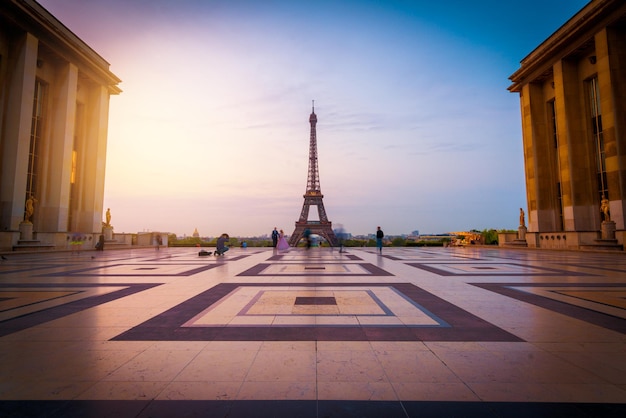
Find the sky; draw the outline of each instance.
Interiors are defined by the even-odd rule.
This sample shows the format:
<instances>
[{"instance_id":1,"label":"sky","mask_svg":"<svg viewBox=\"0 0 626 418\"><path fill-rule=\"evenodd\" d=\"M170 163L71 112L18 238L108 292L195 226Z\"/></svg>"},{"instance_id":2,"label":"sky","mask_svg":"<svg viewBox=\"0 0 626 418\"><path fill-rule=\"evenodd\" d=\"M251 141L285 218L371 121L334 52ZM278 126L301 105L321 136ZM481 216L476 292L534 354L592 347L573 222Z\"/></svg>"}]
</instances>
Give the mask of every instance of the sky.
<instances>
[{"instance_id":1,"label":"sky","mask_svg":"<svg viewBox=\"0 0 626 418\"><path fill-rule=\"evenodd\" d=\"M509 78L528 54L589 2L585 0L468 1L376 0L39 0L40 4L110 63L110 70L120 78L122 93L110 99L104 210L109 207L115 232L161 231L190 236L196 228L201 236L213 237L225 232L233 236L263 236L276 227L291 235L302 209L307 181L310 133L309 117L315 100L320 184L328 220L355 235L373 233L379 225L387 235L442 233L475 229L517 229L520 207L527 211L519 96L508 91ZM308 220L317 220L317 212L313 206Z\"/></svg>"}]
</instances>

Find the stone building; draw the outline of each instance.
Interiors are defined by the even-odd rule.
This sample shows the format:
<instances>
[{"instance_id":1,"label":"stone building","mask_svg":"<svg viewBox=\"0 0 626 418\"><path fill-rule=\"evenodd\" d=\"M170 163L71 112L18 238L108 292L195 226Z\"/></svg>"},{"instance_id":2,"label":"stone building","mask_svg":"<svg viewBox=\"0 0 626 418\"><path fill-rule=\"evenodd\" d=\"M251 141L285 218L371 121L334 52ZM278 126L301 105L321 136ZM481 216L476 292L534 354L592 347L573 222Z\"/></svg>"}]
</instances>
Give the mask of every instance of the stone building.
<instances>
[{"instance_id":1,"label":"stone building","mask_svg":"<svg viewBox=\"0 0 626 418\"><path fill-rule=\"evenodd\" d=\"M622 249L625 237L626 181L626 3L622 0L593 0L522 60L520 68L509 77L513 84L508 89L520 96L527 199L528 231L525 238L528 247L583 249L593 248ZM609 213L605 216L600 209L604 198L608 200ZM612 236L605 236L604 227L613 227Z\"/></svg>"},{"instance_id":2,"label":"stone building","mask_svg":"<svg viewBox=\"0 0 626 418\"><path fill-rule=\"evenodd\" d=\"M77 236L91 249L102 230L103 203L109 104L110 96L120 94L119 79L109 69L109 63L100 56L39 4L32 0L2 0L0 7L0 250L48 248L64 248Z\"/></svg>"}]
</instances>

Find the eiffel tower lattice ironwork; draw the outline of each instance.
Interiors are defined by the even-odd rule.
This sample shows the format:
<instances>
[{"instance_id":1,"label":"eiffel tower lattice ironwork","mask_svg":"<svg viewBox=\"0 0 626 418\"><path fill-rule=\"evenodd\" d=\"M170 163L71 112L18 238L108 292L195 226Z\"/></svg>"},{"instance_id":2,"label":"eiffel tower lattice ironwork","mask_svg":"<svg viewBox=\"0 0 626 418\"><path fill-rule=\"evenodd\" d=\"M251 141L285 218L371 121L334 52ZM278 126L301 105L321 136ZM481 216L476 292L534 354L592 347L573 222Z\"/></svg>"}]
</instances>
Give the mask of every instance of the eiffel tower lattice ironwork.
<instances>
[{"instance_id":1,"label":"eiffel tower lattice ironwork","mask_svg":"<svg viewBox=\"0 0 626 418\"><path fill-rule=\"evenodd\" d=\"M299 219L295 224L295 229L289 240L289 244L295 247L304 236L307 231L313 234L319 235L326 239L331 246L337 246L338 242L337 238L332 229L332 222L329 221L323 204L323 195L320 188L317 147L316 129L317 117L314 111L314 104L313 102L312 112L309 118L310 126L310 134L309 157L307 187L306 192L303 196L305 201ZM309 214L309 210L311 206L316 206L318 211L319 221L310 221L308 218Z\"/></svg>"}]
</instances>

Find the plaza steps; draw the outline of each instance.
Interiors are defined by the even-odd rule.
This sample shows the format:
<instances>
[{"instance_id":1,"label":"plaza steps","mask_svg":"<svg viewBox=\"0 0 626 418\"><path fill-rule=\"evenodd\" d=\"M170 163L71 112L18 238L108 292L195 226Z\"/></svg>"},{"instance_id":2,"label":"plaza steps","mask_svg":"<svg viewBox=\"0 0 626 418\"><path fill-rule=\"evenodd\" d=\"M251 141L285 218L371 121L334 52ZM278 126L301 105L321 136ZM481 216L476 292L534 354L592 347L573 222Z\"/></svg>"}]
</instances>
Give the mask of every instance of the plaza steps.
<instances>
[{"instance_id":1,"label":"plaza steps","mask_svg":"<svg viewBox=\"0 0 626 418\"><path fill-rule=\"evenodd\" d=\"M596 251L600 250L605 251L623 251L624 249L623 245L618 243L618 239L596 239L594 244L580 244L580 250L591 250Z\"/></svg>"},{"instance_id":2,"label":"plaza steps","mask_svg":"<svg viewBox=\"0 0 626 418\"><path fill-rule=\"evenodd\" d=\"M505 242L504 244L505 246L518 247L528 247L527 241L524 239L525 240L519 239L514 239L513 241Z\"/></svg>"},{"instance_id":3,"label":"plaza steps","mask_svg":"<svg viewBox=\"0 0 626 418\"><path fill-rule=\"evenodd\" d=\"M135 248L138 246L133 246L130 244L113 240L109 241L105 241L104 246L104 250L111 249L122 249Z\"/></svg>"},{"instance_id":4,"label":"plaza steps","mask_svg":"<svg viewBox=\"0 0 626 418\"><path fill-rule=\"evenodd\" d=\"M39 240L19 240L17 245L14 245L12 248L14 252L21 251L19 252L30 251L47 251L54 250L55 246L52 244L41 243Z\"/></svg>"}]
</instances>

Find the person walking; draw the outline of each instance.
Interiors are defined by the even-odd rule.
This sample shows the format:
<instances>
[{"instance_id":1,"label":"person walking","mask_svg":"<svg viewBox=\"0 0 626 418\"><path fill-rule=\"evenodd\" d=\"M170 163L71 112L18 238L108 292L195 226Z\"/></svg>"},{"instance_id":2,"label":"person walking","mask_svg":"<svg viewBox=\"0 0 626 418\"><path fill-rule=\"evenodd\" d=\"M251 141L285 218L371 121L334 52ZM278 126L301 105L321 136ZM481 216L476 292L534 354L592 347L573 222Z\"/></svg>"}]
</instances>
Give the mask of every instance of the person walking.
<instances>
[{"instance_id":1,"label":"person walking","mask_svg":"<svg viewBox=\"0 0 626 418\"><path fill-rule=\"evenodd\" d=\"M275 248L277 247L278 240L279 238L279 234L276 227L275 227L271 235L274 249Z\"/></svg>"},{"instance_id":2,"label":"person walking","mask_svg":"<svg viewBox=\"0 0 626 418\"><path fill-rule=\"evenodd\" d=\"M382 254L383 240L384 236L384 232L382 231L380 226L377 227L376 236L376 245L378 249L380 254Z\"/></svg>"}]
</instances>

